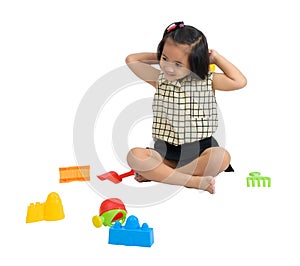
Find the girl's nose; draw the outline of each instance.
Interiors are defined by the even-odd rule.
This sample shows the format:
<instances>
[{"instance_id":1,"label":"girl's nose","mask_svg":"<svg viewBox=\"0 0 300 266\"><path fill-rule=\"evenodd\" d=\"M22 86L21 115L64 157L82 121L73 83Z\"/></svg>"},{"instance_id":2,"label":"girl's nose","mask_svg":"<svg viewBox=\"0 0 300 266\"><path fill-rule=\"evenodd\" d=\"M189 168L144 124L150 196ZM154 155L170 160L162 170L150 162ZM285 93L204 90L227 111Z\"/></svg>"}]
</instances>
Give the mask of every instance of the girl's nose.
<instances>
[{"instance_id":1,"label":"girl's nose","mask_svg":"<svg viewBox=\"0 0 300 266\"><path fill-rule=\"evenodd\" d=\"M167 63L165 66L165 71L169 72L170 73L174 73L174 68L172 63Z\"/></svg>"}]
</instances>

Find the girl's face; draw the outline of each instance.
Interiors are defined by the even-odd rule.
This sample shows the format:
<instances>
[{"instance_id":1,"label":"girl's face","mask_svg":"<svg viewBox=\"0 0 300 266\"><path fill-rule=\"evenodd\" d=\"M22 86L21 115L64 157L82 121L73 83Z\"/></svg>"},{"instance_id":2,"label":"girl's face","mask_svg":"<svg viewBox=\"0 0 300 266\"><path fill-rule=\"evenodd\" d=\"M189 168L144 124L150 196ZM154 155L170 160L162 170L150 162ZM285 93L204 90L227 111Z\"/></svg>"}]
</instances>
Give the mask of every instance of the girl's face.
<instances>
[{"instance_id":1,"label":"girl's face","mask_svg":"<svg viewBox=\"0 0 300 266\"><path fill-rule=\"evenodd\" d=\"M171 81L180 79L190 74L190 69L188 57L189 57L190 49L189 45L183 44L179 44L175 43L172 39L168 38L165 42L160 61L160 66L166 78Z\"/></svg>"}]
</instances>

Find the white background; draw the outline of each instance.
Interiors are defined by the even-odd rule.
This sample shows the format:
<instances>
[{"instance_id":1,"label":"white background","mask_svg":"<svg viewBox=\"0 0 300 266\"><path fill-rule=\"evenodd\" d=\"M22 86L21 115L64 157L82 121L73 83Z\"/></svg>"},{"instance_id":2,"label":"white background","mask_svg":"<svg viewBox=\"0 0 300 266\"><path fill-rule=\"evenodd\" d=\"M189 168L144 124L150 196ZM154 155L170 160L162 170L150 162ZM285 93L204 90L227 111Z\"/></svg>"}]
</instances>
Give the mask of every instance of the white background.
<instances>
[{"instance_id":1,"label":"white background","mask_svg":"<svg viewBox=\"0 0 300 266\"><path fill-rule=\"evenodd\" d=\"M1 163L1 217L0 238L1 248L0 265L41 265L102 264L159 265L163 264L216 265L299 265L299 155L298 96L298 84L299 40L297 36L299 21L297 1L212 1L64 1L11 1L0 2L0 105L1 127L0 149ZM97 214L102 198L83 182L60 184L58 168L77 164L73 149L73 127L76 111L83 96L96 80L107 73L123 65L126 56L131 53L155 50L165 27L172 22L180 20L199 28L206 34L210 48L215 49L236 64L248 78L248 85L244 89L233 92L217 92L217 98L226 126L226 148L230 151L235 173L221 173L216 181L216 194L212 195L189 189L182 189L173 197L156 205L141 207L128 206L127 210L154 229L155 242L151 248L108 245L108 228L104 227L97 229L91 223L92 216ZM51 191L58 192L62 200L66 216L64 220L52 222L25 223L28 204L36 201L44 202ZM110 133L111 117L94 126L96 132L105 131L107 135L95 134L95 141L100 156L108 170L126 171L111 149ZM138 123L129 136L129 146L148 145L151 137L149 119ZM251 171L258 171L272 178L272 188L246 188L246 178ZM125 102L131 103L130 93L113 104L114 112L121 112ZM147 97L152 93L151 88L141 85Z\"/></svg>"}]
</instances>

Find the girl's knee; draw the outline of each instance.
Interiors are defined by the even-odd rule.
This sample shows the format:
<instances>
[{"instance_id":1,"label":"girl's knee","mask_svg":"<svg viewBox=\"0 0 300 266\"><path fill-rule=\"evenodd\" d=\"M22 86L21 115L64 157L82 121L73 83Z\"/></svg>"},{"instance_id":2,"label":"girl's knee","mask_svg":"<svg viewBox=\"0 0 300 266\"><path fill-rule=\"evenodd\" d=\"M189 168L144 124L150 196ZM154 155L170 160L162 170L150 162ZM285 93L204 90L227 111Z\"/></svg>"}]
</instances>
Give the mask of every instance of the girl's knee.
<instances>
[{"instance_id":1,"label":"girl's knee","mask_svg":"<svg viewBox=\"0 0 300 266\"><path fill-rule=\"evenodd\" d=\"M225 148L219 147L212 147L214 148L207 149L205 152L209 159L208 160L212 162L214 164L216 163L220 165L221 171L225 170L229 165L231 160L231 158L230 154Z\"/></svg>"},{"instance_id":2,"label":"girl's knee","mask_svg":"<svg viewBox=\"0 0 300 266\"><path fill-rule=\"evenodd\" d=\"M141 148L132 148L127 155L127 162L129 166L133 169L137 171L147 171L154 168L155 167L160 163L161 163L161 157L154 151L149 149Z\"/></svg>"},{"instance_id":3,"label":"girl's knee","mask_svg":"<svg viewBox=\"0 0 300 266\"><path fill-rule=\"evenodd\" d=\"M223 151L223 160L226 164L227 162L229 166L231 159L230 153L226 150L227 149L222 148L221 148Z\"/></svg>"},{"instance_id":4,"label":"girl's knee","mask_svg":"<svg viewBox=\"0 0 300 266\"><path fill-rule=\"evenodd\" d=\"M220 171L222 172L223 171L228 168L229 164L230 164L231 158L230 154L227 150L223 148L219 148L220 155L221 159L222 162Z\"/></svg>"},{"instance_id":5,"label":"girl's knee","mask_svg":"<svg viewBox=\"0 0 300 266\"><path fill-rule=\"evenodd\" d=\"M206 149L202 154L202 155L215 156L222 156L227 157L225 156L230 156L228 151L224 148L220 147L213 147Z\"/></svg>"},{"instance_id":6,"label":"girl's knee","mask_svg":"<svg viewBox=\"0 0 300 266\"><path fill-rule=\"evenodd\" d=\"M148 150L149 149L141 148L134 148L130 150L127 155L127 162L129 166L133 169L137 170L137 169L141 168L141 166L142 162L150 158L150 154Z\"/></svg>"},{"instance_id":7,"label":"girl's knee","mask_svg":"<svg viewBox=\"0 0 300 266\"><path fill-rule=\"evenodd\" d=\"M135 164L137 164L135 162L139 160L143 157L145 156L144 153L143 149L141 148L134 148L130 150L127 155L127 161L128 165L132 168L135 168Z\"/></svg>"},{"instance_id":8,"label":"girl's knee","mask_svg":"<svg viewBox=\"0 0 300 266\"><path fill-rule=\"evenodd\" d=\"M149 157L149 153L147 149L141 148L134 148L132 149L131 149L127 155L127 161L137 160L141 160L146 159Z\"/></svg>"}]
</instances>

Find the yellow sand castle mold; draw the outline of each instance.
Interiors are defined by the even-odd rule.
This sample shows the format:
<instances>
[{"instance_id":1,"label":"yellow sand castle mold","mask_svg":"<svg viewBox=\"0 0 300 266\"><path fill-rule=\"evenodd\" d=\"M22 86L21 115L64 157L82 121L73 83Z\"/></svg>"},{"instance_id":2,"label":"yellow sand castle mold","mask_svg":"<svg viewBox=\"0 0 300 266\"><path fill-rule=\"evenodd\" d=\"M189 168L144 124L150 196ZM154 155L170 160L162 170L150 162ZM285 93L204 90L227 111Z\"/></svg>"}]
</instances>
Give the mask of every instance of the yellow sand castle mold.
<instances>
[{"instance_id":1,"label":"yellow sand castle mold","mask_svg":"<svg viewBox=\"0 0 300 266\"><path fill-rule=\"evenodd\" d=\"M37 202L34 204L35 203L30 203L27 209L26 223L36 222L44 220L47 221L54 221L64 219L65 216L63 208L62 202L59 195L55 192L51 192L48 196L46 202L44 203Z\"/></svg>"},{"instance_id":2,"label":"yellow sand castle mold","mask_svg":"<svg viewBox=\"0 0 300 266\"><path fill-rule=\"evenodd\" d=\"M64 183L74 181L90 181L90 166L70 166L72 167L67 167L59 168L60 178L60 183Z\"/></svg>"},{"instance_id":3,"label":"yellow sand castle mold","mask_svg":"<svg viewBox=\"0 0 300 266\"><path fill-rule=\"evenodd\" d=\"M44 204L39 202L34 203L30 203L30 205L28 207L27 212L26 223L35 222L44 220Z\"/></svg>"}]
</instances>

